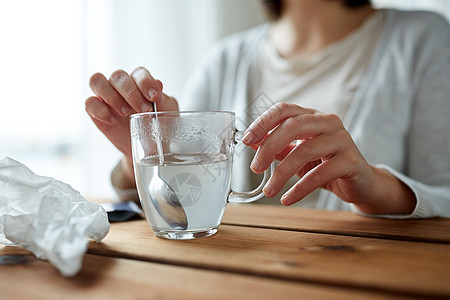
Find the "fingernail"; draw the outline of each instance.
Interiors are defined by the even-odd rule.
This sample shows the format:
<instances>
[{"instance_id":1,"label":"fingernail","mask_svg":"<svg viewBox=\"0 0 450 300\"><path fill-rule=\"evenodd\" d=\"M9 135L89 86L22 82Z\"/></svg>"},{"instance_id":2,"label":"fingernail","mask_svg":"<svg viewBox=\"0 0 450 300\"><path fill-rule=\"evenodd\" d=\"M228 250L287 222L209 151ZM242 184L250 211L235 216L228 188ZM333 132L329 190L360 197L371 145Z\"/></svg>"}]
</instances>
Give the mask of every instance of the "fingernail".
<instances>
[{"instance_id":1,"label":"fingernail","mask_svg":"<svg viewBox=\"0 0 450 300\"><path fill-rule=\"evenodd\" d=\"M150 97L150 99L152 99L157 95L158 91L155 89L151 88L148 90L148 94Z\"/></svg>"},{"instance_id":2,"label":"fingernail","mask_svg":"<svg viewBox=\"0 0 450 300\"><path fill-rule=\"evenodd\" d=\"M250 166L253 171L258 173L259 172L260 172L261 167L259 163L254 160L256 159L254 159L251 164L251 166Z\"/></svg>"},{"instance_id":3,"label":"fingernail","mask_svg":"<svg viewBox=\"0 0 450 300\"><path fill-rule=\"evenodd\" d=\"M243 142L246 144L251 144L252 142L255 138L254 134L250 131L248 131L244 134L243 138Z\"/></svg>"},{"instance_id":4,"label":"fingernail","mask_svg":"<svg viewBox=\"0 0 450 300\"><path fill-rule=\"evenodd\" d=\"M117 120L118 119L114 116L111 116L110 119L110 123L115 123Z\"/></svg>"},{"instance_id":5,"label":"fingernail","mask_svg":"<svg viewBox=\"0 0 450 300\"><path fill-rule=\"evenodd\" d=\"M290 205L289 196L286 194L285 194L281 197L280 201L281 201L283 205L287 206Z\"/></svg>"},{"instance_id":6,"label":"fingernail","mask_svg":"<svg viewBox=\"0 0 450 300\"><path fill-rule=\"evenodd\" d=\"M152 107L147 103L144 102L141 107L142 112L147 112L152 111Z\"/></svg>"},{"instance_id":7,"label":"fingernail","mask_svg":"<svg viewBox=\"0 0 450 300\"><path fill-rule=\"evenodd\" d=\"M270 183L267 183L263 189L264 194L269 197L273 196L272 195L273 189Z\"/></svg>"},{"instance_id":8,"label":"fingernail","mask_svg":"<svg viewBox=\"0 0 450 300\"><path fill-rule=\"evenodd\" d=\"M122 106L121 111L123 115L128 115L131 111L131 109L127 106L123 105L125 106Z\"/></svg>"}]
</instances>

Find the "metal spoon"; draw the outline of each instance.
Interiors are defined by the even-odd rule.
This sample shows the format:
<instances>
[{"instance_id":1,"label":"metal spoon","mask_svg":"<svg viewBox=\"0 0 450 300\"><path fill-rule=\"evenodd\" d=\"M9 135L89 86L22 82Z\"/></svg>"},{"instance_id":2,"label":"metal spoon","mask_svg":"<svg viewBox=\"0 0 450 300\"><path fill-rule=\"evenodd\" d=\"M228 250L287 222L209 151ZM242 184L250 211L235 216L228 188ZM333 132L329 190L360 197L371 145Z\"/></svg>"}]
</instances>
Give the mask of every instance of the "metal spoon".
<instances>
[{"instance_id":1,"label":"metal spoon","mask_svg":"<svg viewBox=\"0 0 450 300\"><path fill-rule=\"evenodd\" d=\"M180 230L186 230L188 226L188 223L185 212L176 194L170 186L160 177L159 170L159 166L153 166L153 176L150 182L149 187L149 192L151 200L154 206L160 215L172 228Z\"/></svg>"},{"instance_id":2,"label":"metal spoon","mask_svg":"<svg viewBox=\"0 0 450 300\"><path fill-rule=\"evenodd\" d=\"M182 230L186 230L188 226L187 218L184 210L179 200L177 195L173 190L160 176L160 166L153 166L153 174L149 186L149 196L155 208L163 219L174 229ZM157 149L161 166L164 166L164 155L161 140L158 134L156 138ZM155 116L156 126L160 126L157 114ZM153 103L154 112L157 112L155 103Z\"/></svg>"}]
</instances>

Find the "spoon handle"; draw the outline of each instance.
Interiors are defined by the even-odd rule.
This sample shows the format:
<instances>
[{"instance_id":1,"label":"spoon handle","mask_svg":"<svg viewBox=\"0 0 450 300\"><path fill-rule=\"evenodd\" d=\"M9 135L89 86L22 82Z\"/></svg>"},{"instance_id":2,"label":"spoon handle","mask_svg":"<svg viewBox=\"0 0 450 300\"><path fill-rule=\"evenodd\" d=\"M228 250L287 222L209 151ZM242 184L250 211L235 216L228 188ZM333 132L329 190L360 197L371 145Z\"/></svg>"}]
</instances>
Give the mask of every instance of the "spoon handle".
<instances>
[{"instance_id":1,"label":"spoon handle","mask_svg":"<svg viewBox=\"0 0 450 300\"><path fill-rule=\"evenodd\" d=\"M162 145L161 138L160 134L158 134L160 131L160 125L159 120L157 114L155 114L155 123L156 127L157 127L155 131L157 132L156 136L156 140L157 148L160 164L160 165L164 165L164 156L163 149ZM156 103L154 102L152 102L154 112L157 113Z\"/></svg>"}]
</instances>

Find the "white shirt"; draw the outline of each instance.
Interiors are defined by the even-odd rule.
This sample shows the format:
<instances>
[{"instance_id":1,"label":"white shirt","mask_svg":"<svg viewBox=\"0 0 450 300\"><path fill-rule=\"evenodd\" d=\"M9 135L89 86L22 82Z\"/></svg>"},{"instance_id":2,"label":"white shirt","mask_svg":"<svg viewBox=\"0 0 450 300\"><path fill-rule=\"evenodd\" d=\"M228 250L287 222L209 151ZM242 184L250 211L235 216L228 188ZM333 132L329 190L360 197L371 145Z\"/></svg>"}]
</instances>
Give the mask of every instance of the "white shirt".
<instances>
[{"instance_id":1,"label":"white shirt","mask_svg":"<svg viewBox=\"0 0 450 300\"><path fill-rule=\"evenodd\" d=\"M346 114L344 124L360 151L368 162L386 170L410 187L416 196L417 204L413 213L409 215L392 215L376 217L403 218L419 218L450 215L450 147L450 50L450 26L444 18L436 14L427 12L409 12L394 10L384 10L383 27L367 70L363 75ZM237 127L245 130L246 119L253 116L248 113L253 104L249 84L254 80L250 75L250 67L261 51L270 29L270 24L265 24L251 30L231 36L218 43L190 78L184 94L178 98L181 110L230 110L237 113ZM350 204L342 201L336 195L322 190L316 207L321 209L336 210L348 210L354 208ZM245 175L243 171L249 171L248 165L233 164L233 173ZM246 156L235 150L235 158Z\"/></svg>"},{"instance_id":2,"label":"white shirt","mask_svg":"<svg viewBox=\"0 0 450 300\"><path fill-rule=\"evenodd\" d=\"M329 45L314 55L306 59L286 59L279 55L269 35L265 40L260 52L256 59L250 66L249 76L251 79L249 88L250 98L255 99L250 107L252 116L258 116L272 103L280 102L292 103L305 107L317 109L322 112L335 114L344 120L355 93L367 69L383 27L383 11L376 11L360 26L342 39ZM271 199L262 200L263 202L276 204L284 193L300 179L295 175L277 196ZM315 207L319 192L318 190L297 203L300 206ZM258 180L254 179L251 185L256 186Z\"/></svg>"},{"instance_id":3,"label":"white shirt","mask_svg":"<svg viewBox=\"0 0 450 300\"><path fill-rule=\"evenodd\" d=\"M295 104L306 107L313 108L326 113L333 113L344 119L353 96L368 66L383 26L383 11L376 11L358 28L339 41L331 44L307 59L286 59L279 55L272 41L268 36L257 58L250 66L250 76L252 80L250 84L250 97L255 98L262 92L275 101L281 101Z\"/></svg>"}]
</instances>

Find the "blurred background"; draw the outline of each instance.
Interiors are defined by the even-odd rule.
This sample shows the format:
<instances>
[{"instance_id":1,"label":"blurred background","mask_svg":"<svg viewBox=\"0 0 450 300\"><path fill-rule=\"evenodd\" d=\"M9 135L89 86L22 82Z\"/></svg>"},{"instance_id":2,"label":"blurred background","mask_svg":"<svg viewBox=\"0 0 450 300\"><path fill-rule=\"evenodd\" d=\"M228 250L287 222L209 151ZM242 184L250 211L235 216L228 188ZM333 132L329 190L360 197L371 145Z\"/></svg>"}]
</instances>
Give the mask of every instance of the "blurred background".
<instances>
[{"instance_id":1,"label":"blurred background","mask_svg":"<svg viewBox=\"0 0 450 300\"><path fill-rule=\"evenodd\" d=\"M164 83L164 92L177 98L181 94L185 80L189 77L197 62L204 56L215 41L234 32L244 30L265 21L257 0L94 0L16 0L12 1L0 0L0 158L8 156L25 164L37 174L53 177L69 184L87 197L115 197L109 181L110 171L120 158L120 154L96 128L84 111L84 100L91 95L88 85L90 75L100 71L108 77L116 68L131 72L136 66L144 66ZM432 10L444 15L450 20L450 0L373 0L375 7L391 7L410 10Z\"/></svg>"}]
</instances>

